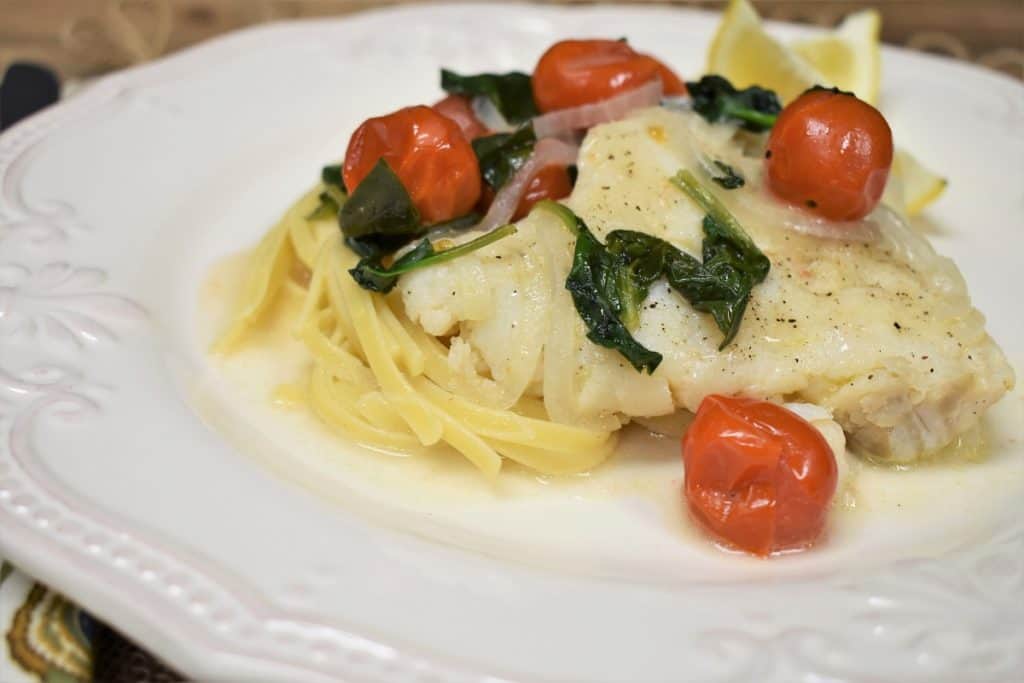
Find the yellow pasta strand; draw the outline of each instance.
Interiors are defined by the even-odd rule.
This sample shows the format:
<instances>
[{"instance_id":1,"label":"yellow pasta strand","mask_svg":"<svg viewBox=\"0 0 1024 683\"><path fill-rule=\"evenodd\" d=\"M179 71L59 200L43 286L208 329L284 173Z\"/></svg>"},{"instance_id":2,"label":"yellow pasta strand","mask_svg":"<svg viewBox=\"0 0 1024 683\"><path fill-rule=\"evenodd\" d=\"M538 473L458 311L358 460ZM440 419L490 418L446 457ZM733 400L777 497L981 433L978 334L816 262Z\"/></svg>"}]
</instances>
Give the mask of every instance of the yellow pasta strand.
<instances>
[{"instance_id":1,"label":"yellow pasta strand","mask_svg":"<svg viewBox=\"0 0 1024 683\"><path fill-rule=\"evenodd\" d=\"M307 218L319 205L319 196L323 189L322 185L316 187L305 195L292 207L287 211L283 220L288 226L289 236L298 260L312 271L321 246L327 235L337 232L337 221L332 218L323 219L314 221Z\"/></svg>"},{"instance_id":2,"label":"yellow pasta strand","mask_svg":"<svg viewBox=\"0 0 1024 683\"><path fill-rule=\"evenodd\" d=\"M530 469L551 475L583 472L603 462L614 450L617 440L613 429L553 422L545 406L553 397L513 399L497 382L472 370L461 372L450 364L448 348L408 318L397 295L386 297L361 289L347 272L359 258L343 245L334 220L307 220L318 203L319 186L296 203L253 251L249 259L247 277L232 322L218 344L218 350L228 350L247 334L286 282L303 297L293 331L313 361L302 397L319 420L346 436L373 448L408 453L425 453L432 445L444 442L462 454L488 478L498 475L504 456ZM291 281L289 273L300 264L310 270L308 281ZM553 390L559 398L571 396L571 386ZM555 375L545 375L546 391ZM559 409L563 421L572 412Z\"/></svg>"},{"instance_id":3,"label":"yellow pasta strand","mask_svg":"<svg viewBox=\"0 0 1024 683\"><path fill-rule=\"evenodd\" d=\"M233 349L249 329L267 309L287 276L293 262L294 257L288 237L287 224L282 221L267 234L248 257L248 268L246 277L235 306L231 324L213 346L213 353L225 353Z\"/></svg>"},{"instance_id":4,"label":"yellow pasta strand","mask_svg":"<svg viewBox=\"0 0 1024 683\"><path fill-rule=\"evenodd\" d=\"M422 351L398 320L386 300L380 297L376 297L375 306L377 314L394 341L398 352L397 358L401 361L407 373L414 377L423 373L424 367L424 355Z\"/></svg>"},{"instance_id":5,"label":"yellow pasta strand","mask_svg":"<svg viewBox=\"0 0 1024 683\"><path fill-rule=\"evenodd\" d=\"M347 306L355 332L364 356L390 402L394 404L424 445L432 445L441 439L443 427L435 415L415 393L393 359L396 343L385 333L369 293L362 289L349 277L339 277L339 272L343 273L355 264L355 255L336 244L338 267L332 279L337 283L344 302Z\"/></svg>"},{"instance_id":6,"label":"yellow pasta strand","mask_svg":"<svg viewBox=\"0 0 1024 683\"><path fill-rule=\"evenodd\" d=\"M343 434L371 445L401 452L416 452L421 443L411 434L380 428L367 422L358 416L356 407L344 387L336 386L330 374L321 368L313 370L310 381L309 397L311 408L322 421L336 428Z\"/></svg>"},{"instance_id":7,"label":"yellow pasta strand","mask_svg":"<svg viewBox=\"0 0 1024 683\"><path fill-rule=\"evenodd\" d=\"M488 440L498 452L522 465L545 474L554 475L576 474L592 469L606 460L613 453L618 439L613 435L598 448L575 451L562 451L550 450L524 444L503 442L499 440Z\"/></svg>"}]
</instances>

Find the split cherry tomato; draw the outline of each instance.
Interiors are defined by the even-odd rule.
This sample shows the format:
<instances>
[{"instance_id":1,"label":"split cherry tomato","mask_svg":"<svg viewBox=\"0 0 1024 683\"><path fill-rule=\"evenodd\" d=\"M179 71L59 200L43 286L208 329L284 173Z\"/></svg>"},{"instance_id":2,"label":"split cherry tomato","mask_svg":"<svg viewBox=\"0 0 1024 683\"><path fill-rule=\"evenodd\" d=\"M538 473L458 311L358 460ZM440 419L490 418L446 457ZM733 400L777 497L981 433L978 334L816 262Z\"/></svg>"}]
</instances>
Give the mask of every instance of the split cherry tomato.
<instances>
[{"instance_id":1,"label":"split cherry tomato","mask_svg":"<svg viewBox=\"0 0 1024 683\"><path fill-rule=\"evenodd\" d=\"M802 418L780 406L766 401L710 395L703 400L694 420L683 439L683 457L685 468L684 493L691 513L708 532L726 544L760 556L782 550L806 547L815 541L824 527L828 508L837 486L838 470L833 452L821 433Z\"/></svg>"},{"instance_id":2,"label":"split cherry tomato","mask_svg":"<svg viewBox=\"0 0 1024 683\"><path fill-rule=\"evenodd\" d=\"M412 106L381 117L370 118L357 128L349 142L343 167L345 185L352 192L381 158L386 161L408 191L424 222L433 224L467 214L479 199L481 191L481 177L476 155L456 122L426 106Z\"/></svg>"},{"instance_id":3,"label":"split cherry tomato","mask_svg":"<svg viewBox=\"0 0 1024 683\"><path fill-rule=\"evenodd\" d=\"M473 109L470 98L462 95L449 95L432 106L435 111L449 118L458 124L466 138L471 141L478 137L488 135L490 131L477 117Z\"/></svg>"},{"instance_id":4,"label":"split cherry tomato","mask_svg":"<svg viewBox=\"0 0 1024 683\"><path fill-rule=\"evenodd\" d=\"M572 182L566 167L555 165L544 167L528 185L518 205L512 220L517 221L526 216L536 203L544 199L558 200L568 196L572 190Z\"/></svg>"},{"instance_id":5,"label":"split cherry tomato","mask_svg":"<svg viewBox=\"0 0 1024 683\"><path fill-rule=\"evenodd\" d=\"M825 89L813 89L803 94L783 109L770 134L766 156L766 174L768 185L777 196L830 220L844 221L862 219L877 205L885 188L893 158L892 134L886 120L878 110L851 94Z\"/></svg>"},{"instance_id":6,"label":"split cherry tomato","mask_svg":"<svg viewBox=\"0 0 1024 683\"><path fill-rule=\"evenodd\" d=\"M667 67L655 58L635 51L624 41L591 39L559 41L547 50L536 65L532 82L535 101L541 111L545 112L597 102L645 84L657 77L661 78L666 95L686 94L685 83Z\"/></svg>"}]
</instances>

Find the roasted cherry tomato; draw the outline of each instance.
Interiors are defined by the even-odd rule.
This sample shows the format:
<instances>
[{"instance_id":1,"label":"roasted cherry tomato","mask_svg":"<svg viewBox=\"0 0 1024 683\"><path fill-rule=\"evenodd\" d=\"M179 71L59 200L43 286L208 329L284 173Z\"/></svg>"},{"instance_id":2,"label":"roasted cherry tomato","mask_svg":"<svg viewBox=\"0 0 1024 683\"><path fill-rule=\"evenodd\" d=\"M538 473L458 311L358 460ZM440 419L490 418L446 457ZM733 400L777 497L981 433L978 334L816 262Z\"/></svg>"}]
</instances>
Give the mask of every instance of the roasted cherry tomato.
<instances>
[{"instance_id":1,"label":"roasted cherry tomato","mask_svg":"<svg viewBox=\"0 0 1024 683\"><path fill-rule=\"evenodd\" d=\"M554 165L543 168L529 183L518 205L512 220L517 221L526 216L536 203L544 199L558 200L568 196L572 190L572 181L569 175L567 168L563 166Z\"/></svg>"},{"instance_id":2,"label":"roasted cherry tomato","mask_svg":"<svg viewBox=\"0 0 1024 683\"><path fill-rule=\"evenodd\" d=\"M535 68L532 81L535 102L541 111L545 112L597 102L647 83L657 77L661 78L666 95L686 94L685 83L667 67L655 58L635 51L624 41L608 40L566 40L555 44L544 53Z\"/></svg>"},{"instance_id":3,"label":"roasted cherry tomato","mask_svg":"<svg viewBox=\"0 0 1024 683\"><path fill-rule=\"evenodd\" d=\"M489 130L477 117L473 109L470 98L462 95L449 95L432 106L434 110L456 122L459 126L467 139L471 141L476 138L490 134Z\"/></svg>"},{"instance_id":4,"label":"roasted cherry tomato","mask_svg":"<svg viewBox=\"0 0 1024 683\"><path fill-rule=\"evenodd\" d=\"M408 191L424 223L436 223L467 214L479 199L481 191L481 177L476 155L456 122L426 106L415 106L402 109L381 117L370 118L358 127L350 139L343 167L344 182L351 192L383 157Z\"/></svg>"},{"instance_id":5,"label":"roasted cherry tomato","mask_svg":"<svg viewBox=\"0 0 1024 683\"><path fill-rule=\"evenodd\" d=\"M760 556L777 551L808 546L816 540L824 526L829 505L837 485L838 470L833 452L821 433L802 418L780 406L766 401L710 395L704 399L683 440L685 475L684 493L691 513L712 535L726 544Z\"/></svg>"},{"instance_id":6,"label":"roasted cherry tomato","mask_svg":"<svg viewBox=\"0 0 1024 683\"><path fill-rule=\"evenodd\" d=\"M851 94L818 88L808 91L784 108L771 131L766 154L766 174L768 185L777 196L830 220L845 221L863 218L876 206L885 188L893 158L892 134L886 120L878 110Z\"/></svg>"}]
</instances>

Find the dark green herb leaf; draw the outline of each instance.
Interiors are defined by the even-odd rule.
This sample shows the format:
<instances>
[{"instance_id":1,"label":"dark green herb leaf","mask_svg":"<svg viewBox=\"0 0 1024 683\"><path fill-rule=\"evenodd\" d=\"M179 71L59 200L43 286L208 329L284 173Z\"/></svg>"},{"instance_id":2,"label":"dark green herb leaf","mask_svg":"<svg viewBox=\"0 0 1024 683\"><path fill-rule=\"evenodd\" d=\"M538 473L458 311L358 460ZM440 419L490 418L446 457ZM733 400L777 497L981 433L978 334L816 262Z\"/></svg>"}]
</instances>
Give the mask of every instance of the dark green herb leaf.
<instances>
[{"instance_id":1,"label":"dark green herb leaf","mask_svg":"<svg viewBox=\"0 0 1024 683\"><path fill-rule=\"evenodd\" d=\"M603 246L583 222L565 206L549 201L540 202L537 206L555 213L576 237L573 264L566 282L576 309L588 330L588 338L595 343L618 351L639 371L654 372L661 360L661 355L644 347L633 338L630 331L638 326L641 306L654 282L662 277L697 310L711 314L724 336L719 348L723 349L733 340L738 330L753 287L764 280L770 268L769 261L719 200L698 183L689 171L682 171L671 180L697 202L707 214L703 222L704 238L701 261L661 239L645 233L627 230L612 230Z\"/></svg>"},{"instance_id":2,"label":"dark green herb leaf","mask_svg":"<svg viewBox=\"0 0 1024 683\"><path fill-rule=\"evenodd\" d=\"M536 205L554 213L576 237L573 262L565 285L572 297L576 309L588 330L587 337L596 344L616 350L626 358L638 371L652 373L662 361L661 354L647 349L634 339L620 317L621 312L630 308L638 295L615 254L611 253L589 230L584 222L567 207L545 199Z\"/></svg>"},{"instance_id":3,"label":"dark green herb leaf","mask_svg":"<svg viewBox=\"0 0 1024 683\"><path fill-rule=\"evenodd\" d=\"M415 237L400 235L391 237L378 235L370 235L360 238L347 237L343 240L349 248L361 257L377 257L382 258L408 244Z\"/></svg>"},{"instance_id":4,"label":"dark green herb leaf","mask_svg":"<svg viewBox=\"0 0 1024 683\"><path fill-rule=\"evenodd\" d=\"M375 241L404 237L406 241L423 232L419 215L406 188L385 161L381 159L361 182L341 208L339 219L342 232L346 237L364 240L371 238Z\"/></svg>"},{"instance_id":5,"label":"dark green herb leaf","mask_svg":"<svg viewBox=\"0 0 1024 683\"><path fill-rule=\"evenodd\" d=\"M478 224L482 217L479 213L472 212L461 216L445 221L428 225L424 229L432 233L436 233L441 230L450 231L457 231L472 227Z\"/></svg>"},{"instance_id":6,"label":"dark green herb leaf","mask_svg":"<svg viewBox=\"0 0 1024 683\"><path fill-rule=\"evenodd\" d=\"M327 165L322 168L321 177L323 183L329 187L335 187L344 194L349 194L345 186L342 173L342 166L340 165Z\"/></svg>"},{"instance_id":7,"label":"dark green herb leaf","mask_svg":"<svg viewBox=\"0 0 1024 683\"><path fill-rule=\"evenodd\" d=\"M782 108L777 96L773 91L754 86L739 91L726 79L717 75L706 75L696 82L686 82L687 88L693 103L693 109L709 122L733 121L740 124L744 129L754 132L762 132L771 128Z\"/></svg>"},{"instance_id":8,"label":"dark green herb leaf","mask_svg":"<svg viewBox=\"0 0 1024 683\"><path fill-rule=\"evenodd\" d=\"M532 125L527 124L513 133L500 133L475 139L471 143L478 160L482 176L489 186L495 191L499 190L529 158L533 150L536 140Z\"/></svg>"},{"instance_id":9,"label":"dark green herb leaf","mask_svg":"<svg viewBox=\"0 0 1024 683\"><path fill-rule=\"evenodd\" d=\"M705 237L702 249L703 262L699 271L694 270L692 263L680 261L670 263L666 271L668 282L698 310L711 313L725 337L719 348L727 346L737 334L752 288L764 280L770 269L770 261L757 247L736 219L716 197L699 183L690 171L682 170L671 181L694 200L707 214L703 222Z\"/></svg>"},{"instance_id":10,"label":"dark green herb leaf","mask_svg":"<svg viewBox=\"0 0 1024 683\"><path fill-rule=\"evenodd\" d=\"M745 179L737 173L731 166L716 159L713 163L719 170L723 172L724 176L712 176L711 180L725 189L729 190L739 188L745 186Z\"/></svg>"},{"instance_id":11,"label":"dark green herb leaf","mask_svg":"<svg viewBox=\"0 0 1024 683\"><path fill-rule=\"evenodd\" d=\"M381 258L401 248L418 235L429 232L436 233L443 231L457 231L472 227L480 222L481 216L477 213L471 213L446 221L425 226L415 235L398 235L391 237L379 235L371 235L361 238L345 237L345 243L350 249L363 258Z\"/></svg>"},{"instance_id":12,"label":"dark green herb leaf","mask_svg":"<svg viewBox=\"0 0 1024 683\"><path fill-rule=\"evenodd\" d=\"M380 254L364 256L355 267L348 271L362 288L383 293L389 292L396 284L399 276L408 272L442 263L477 250L516 232L515 225L506 225L460 245L440 251L435 251L433 244L429 239L423 239L411 250L398 259L389 267L383 266Z\"/></svg>"},{"instance_id":13,"label":"dark green herb leaf","mask_svg":"<svg viewBox=\"0 0 1024 683\"><path fill-rule=\"evenodd\" d=\"M618 285L617 314L629 330L634 330L638 327L640 307L647 295L650 287L662 274L674 248L668 243L645 233L627 230L616 230L609 233L605 245L618 266Z\"/></svg>"},{"instance_id":14,"label":"dark green herb leaf","mask_svg":"<svg viewBox=\"0 0 1024 683\"><path fill-rule=\"evenodd\" d=\"M504 74L483 74L463 76L442 68L441 75L441 86L446 92L474 97L479 96L487 97L510 124L519 124L540 114L533 100L531 79L529 75L519 72L512 72Z\"/></svg>"},{"instance_id":15,"label":"dark green herb leaf","mask_svg":"<svg viewBox=\"0 0 1024 683\"><path fill-rule=\"evenodd\" d=\"M855 92L842 90L837 87L828 87L818 84L816 84L803 92L803 94L820 91L828 92L837 95L844 95L856 97Z\"/></svg>"},{"instance_id":16,"label":"dark green herb leaf","mask_svg":"<svg viewBox=\"0 0 1024 683\"><path fill-rule=\"evenodd\" d=\"M329 165L322 168L321 178L325 188L319 195L320 203L316 209L307 216L307 220L319 220L332 217L337 217L341 207L347 199L347 191L344 184L340 165Z\"/></svg>"}]
</instances>

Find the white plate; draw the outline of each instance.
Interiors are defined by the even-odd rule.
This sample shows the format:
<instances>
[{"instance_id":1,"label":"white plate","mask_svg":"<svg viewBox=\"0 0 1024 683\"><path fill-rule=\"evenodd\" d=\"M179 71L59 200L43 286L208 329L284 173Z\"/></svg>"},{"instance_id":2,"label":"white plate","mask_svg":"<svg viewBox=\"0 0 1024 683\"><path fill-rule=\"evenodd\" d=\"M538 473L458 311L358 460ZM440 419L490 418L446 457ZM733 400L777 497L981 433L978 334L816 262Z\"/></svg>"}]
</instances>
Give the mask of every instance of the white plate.
<instances>
[{"instance_id":1,"label":"white plate","mask_svg":"<svg viewBox=\"0 0 1024 683\"><path fill-rule=\"evenodd\" d=\"M316 433L300 416L270 408L262 386L243 392L206 358L197 302L205 274L220 257L253 242L315 178L320 164L340 156L351 128L368 115L437 97L437 69L528 69L551 41L566 35L626 36L688 75L697 74L717 17L692 11L636 8L547 8L491 5L388 10L341 20L277 25L239 33L148 66L110 76L67 103L33 118L0 137L0 551L22 567L70 595L192 676L206 680L484 681L499 678L560 681L1008 681L1024 669L1024 526L1020 511L1024 449L1011 433L993 433L996 455L985 463L929 473L908 499L879 497L875 513L836 525L831 542L814 552L764 563L721 554L683 532L680 511L663 507L678 485L677 462L632 462L589 481L543 487L518 474L491 491L465 468L382 459ZM950 176L951 187L925 223L940 250L955 256L990 327L1018 368L1024 358L1024 325L1018 294L1024 210L1024 87L1003 77L948 61L887 48L882 102L901 144ZM1019 389L999 406L1003 426L1024 424L1024 402ZM905 490L875 472L890 497Z\"/></svg>"}]
</instances>

